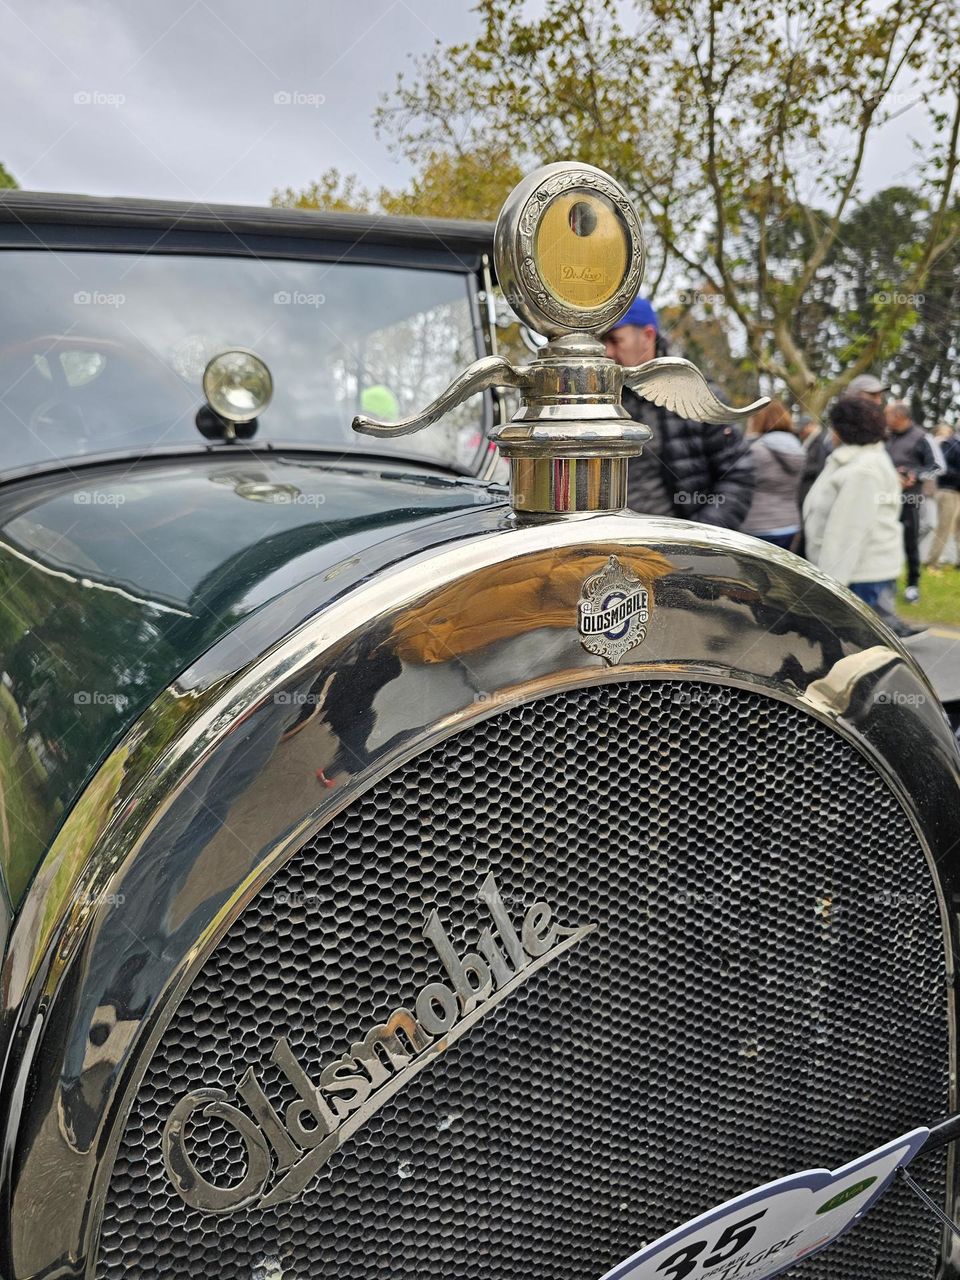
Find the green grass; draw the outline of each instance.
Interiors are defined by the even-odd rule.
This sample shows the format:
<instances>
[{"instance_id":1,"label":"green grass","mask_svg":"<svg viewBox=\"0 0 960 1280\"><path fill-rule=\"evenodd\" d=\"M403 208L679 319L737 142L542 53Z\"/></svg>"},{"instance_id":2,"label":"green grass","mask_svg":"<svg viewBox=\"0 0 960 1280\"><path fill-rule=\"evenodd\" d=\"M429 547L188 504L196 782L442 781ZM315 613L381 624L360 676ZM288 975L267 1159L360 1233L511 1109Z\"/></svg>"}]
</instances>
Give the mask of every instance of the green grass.
<instances>
[{"instance_id":1,"label":"green grass","mask_svg":"<svg viewBox=\"0 0 960 1280\"><path fill-rule=\"evenodd\" d=\"M906 620L960 627L960 571L948 566L937 577L923 569L920 582L920 601L914 605L907 605L903 599L904 578L900 580L896 607L898 614Z\"/></svg>"}]
</instances>

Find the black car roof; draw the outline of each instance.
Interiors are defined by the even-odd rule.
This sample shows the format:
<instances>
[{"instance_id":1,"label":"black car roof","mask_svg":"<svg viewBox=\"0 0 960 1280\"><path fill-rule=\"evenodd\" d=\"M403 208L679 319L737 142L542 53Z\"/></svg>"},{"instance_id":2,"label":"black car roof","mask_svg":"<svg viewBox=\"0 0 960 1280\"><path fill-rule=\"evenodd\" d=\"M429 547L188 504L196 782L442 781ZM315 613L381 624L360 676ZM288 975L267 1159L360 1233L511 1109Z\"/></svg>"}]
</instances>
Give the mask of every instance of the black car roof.
<instances>
[{"instance_id":1,"label":"black car roof","mask_svg":"<svg viewBox=\"0 0 960 1280\"><path fill-rule=\"evenodd\" d=\"M492 252L493 222L313 211L298 209L0 190L0 248L69 249L117 251L251 254L286 257L343 258L477 269L483 255Z\"/></svg>"}]
</instances>

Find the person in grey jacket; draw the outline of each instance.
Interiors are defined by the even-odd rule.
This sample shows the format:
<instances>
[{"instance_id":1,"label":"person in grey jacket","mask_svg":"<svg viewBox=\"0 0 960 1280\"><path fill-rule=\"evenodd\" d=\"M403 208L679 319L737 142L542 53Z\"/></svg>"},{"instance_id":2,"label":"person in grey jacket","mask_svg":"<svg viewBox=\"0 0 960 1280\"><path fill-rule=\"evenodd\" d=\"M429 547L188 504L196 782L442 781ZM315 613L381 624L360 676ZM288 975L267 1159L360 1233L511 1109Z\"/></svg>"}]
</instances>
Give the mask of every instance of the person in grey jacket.
<instances>
[{"instance_id":1,"label":"person in grey jacket","mask_svg":"<svg viewBox=\"0 0 960 1280\"><path fill-rule=\"evenodd\" d=\"M778 546L790 549L800 530L800 510L798 498L798 486L806 459L803 447L793 430L793 421L789 411L781 402L773 400L750 419L747 435L756 476L756 484L750 508L742 527L743 531Z\"/></svg>"}]
</instances>

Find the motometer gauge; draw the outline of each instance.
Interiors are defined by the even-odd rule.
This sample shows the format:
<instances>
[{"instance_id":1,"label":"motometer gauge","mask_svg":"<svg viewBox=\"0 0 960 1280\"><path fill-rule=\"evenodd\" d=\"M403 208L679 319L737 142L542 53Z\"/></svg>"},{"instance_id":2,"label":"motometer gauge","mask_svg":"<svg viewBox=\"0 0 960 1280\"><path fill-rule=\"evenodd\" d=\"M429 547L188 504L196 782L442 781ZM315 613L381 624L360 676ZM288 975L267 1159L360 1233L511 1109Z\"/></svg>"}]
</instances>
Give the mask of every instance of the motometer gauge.
<instances>
[{"instance_id":1,"label":"motometer gauge","mask_svg":"<svg viewBox=\"0 0 960 1280\"><path fill-rule=\"evenodd\" d=\"M742 420L766 403L765 399L738 410L719 402L699 370L687 360L663 356L633 368L623 368L606 356L601 338L627 311L641 284L645 255L641 223L627 194L608 174L583 163L558 163L541 168L523 180L506 199L495 229L494 254L498 280L507 300L529 327L551 339L528 366L516 367L497 355L474 362L423 413L389 423L359 415L354 421L356 431L383 437L403 435L430 426L469 396L494 385L517 387L522 406L510 421L496 426L490 436L511 463L511 497L516 512L534 515L617 510L626 505L628 459L639 454L651 433L646 426L633 420L620 403L623 386L692 420L720 423Z\"/></svg>"}]
</instances>

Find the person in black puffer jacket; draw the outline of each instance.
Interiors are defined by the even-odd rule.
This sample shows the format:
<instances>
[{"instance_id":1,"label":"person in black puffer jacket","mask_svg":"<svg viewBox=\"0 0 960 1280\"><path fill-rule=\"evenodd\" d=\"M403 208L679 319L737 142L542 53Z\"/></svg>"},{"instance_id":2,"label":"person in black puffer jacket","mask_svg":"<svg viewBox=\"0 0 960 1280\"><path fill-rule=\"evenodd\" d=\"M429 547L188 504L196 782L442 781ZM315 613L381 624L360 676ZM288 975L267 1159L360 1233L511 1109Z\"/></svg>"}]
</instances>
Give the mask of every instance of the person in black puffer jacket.
<instances>
[{"instance_id":1,"label":"person in black puffer jacket","mask_svg":"<svg viewBox=\"0 0 960 1280\"><path fill-rule=\"evenodd\" d=\"M716 526L739 529L749 511L755 486L754 468L747 445L735 427L690 421L640 398L625 388L622 402L630 416L651 428L653 435L639 458L630 459L628 479L628 506L642 514L679 516ZM641 364L660 353L658 317L649 301L638 297L620 322L605 337L606 354L625 367Z\"/></svg>"}]
</instances>

